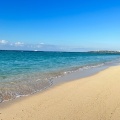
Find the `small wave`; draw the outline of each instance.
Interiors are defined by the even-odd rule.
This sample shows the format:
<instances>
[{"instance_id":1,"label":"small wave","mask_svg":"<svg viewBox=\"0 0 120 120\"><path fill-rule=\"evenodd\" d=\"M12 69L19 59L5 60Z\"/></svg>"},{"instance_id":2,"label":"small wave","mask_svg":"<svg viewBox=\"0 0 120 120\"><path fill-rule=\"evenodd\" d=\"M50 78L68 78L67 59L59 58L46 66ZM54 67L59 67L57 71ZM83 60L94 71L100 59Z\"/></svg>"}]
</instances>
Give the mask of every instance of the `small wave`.
<instances>
[{"instance_id":1,"label":"small wave","mask_svg":"<svg viewBox=\"0 0 120 120\"><path fill-rule=\"evenodd\" d=\"M50 72L43 74L44 73L40 74L41 73L35 73L31 75L26 77L24 75L22 76L24 77L18 76L14 78L18 78L21 80L17 81L4 82L0 84L0 102L3 102L18 98L19 97L27 96L33 94L37 92L39 92L51 86L53 83L52 79L61 77L68 74L78 71L83 71L94 68L98 67L103 66L106 64L112 63L114 61L109 61L111 62L106 62L97 64L93 64L89 65L79 66L71 68L55 71ZM118 62L119 64L119 59Z\"/></svg>"}]
</instances>

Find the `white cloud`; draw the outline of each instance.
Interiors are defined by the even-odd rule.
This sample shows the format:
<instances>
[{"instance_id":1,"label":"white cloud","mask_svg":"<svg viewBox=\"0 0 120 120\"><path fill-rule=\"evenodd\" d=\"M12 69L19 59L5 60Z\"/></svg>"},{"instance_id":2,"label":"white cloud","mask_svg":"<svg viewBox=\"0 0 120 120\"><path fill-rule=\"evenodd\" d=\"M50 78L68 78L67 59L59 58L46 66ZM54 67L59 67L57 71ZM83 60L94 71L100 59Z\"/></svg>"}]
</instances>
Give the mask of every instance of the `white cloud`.
<instances>
[{"instance_id":1,"label":"white cloud","mask_svg":"<svg viewBox=\"0 0 120 120\"><path fill-rule=\"evenodd\" d=\"M22 42L17 42L16 41L15 46L24 46L24 43Z\"/></svg>"},{"instance_id":2,"label":"white cloud","mask_svg":"<svg viewBox=\"0 0 120 120\"><path fill-rule=\"evenodd\" d=\"M7 44L9 42L5 40L0 40L0 44Z\"/></svg>"},{"instance_id":3,"label":"white cloud","mask_svg":"<svg viewBox=\"0 0 120 120\"><path fill-rule=\"evenodd\" d=\"M0 49L3 50L28 50L43 51L87 51L88 49L77 47L64 46L54 45L46 44L42 43L36 44L25 44L22 42L10 42L6 40L0 40Z\"/></svg>"}]
</instances>

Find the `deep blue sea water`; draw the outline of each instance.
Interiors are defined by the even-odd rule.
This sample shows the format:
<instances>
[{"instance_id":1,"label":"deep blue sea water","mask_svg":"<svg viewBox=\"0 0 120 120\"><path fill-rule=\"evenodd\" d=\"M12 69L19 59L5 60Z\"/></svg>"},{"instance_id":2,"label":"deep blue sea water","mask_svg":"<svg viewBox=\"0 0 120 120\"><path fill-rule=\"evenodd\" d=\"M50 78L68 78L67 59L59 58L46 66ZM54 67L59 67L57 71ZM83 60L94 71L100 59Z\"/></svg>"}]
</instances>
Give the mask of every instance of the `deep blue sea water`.
<instances>
[{"instance_id":1,"label":"deep blue sea water","mask_svg":"<svg viewBox=\"0 0 120 120\"><path fill-rule=\"evenodd\" d=\"M51 85L52 84L50 80L56 77L65 75L66 74L77 70L88 69L106 64L106 63L119 61L120 57L120 54L115 54L102 53L78 52L44 52L24 51L0 51L0 102L6 100L13 99L20 96L28 95L41 90Z\"/></svg>"}]
</instances>

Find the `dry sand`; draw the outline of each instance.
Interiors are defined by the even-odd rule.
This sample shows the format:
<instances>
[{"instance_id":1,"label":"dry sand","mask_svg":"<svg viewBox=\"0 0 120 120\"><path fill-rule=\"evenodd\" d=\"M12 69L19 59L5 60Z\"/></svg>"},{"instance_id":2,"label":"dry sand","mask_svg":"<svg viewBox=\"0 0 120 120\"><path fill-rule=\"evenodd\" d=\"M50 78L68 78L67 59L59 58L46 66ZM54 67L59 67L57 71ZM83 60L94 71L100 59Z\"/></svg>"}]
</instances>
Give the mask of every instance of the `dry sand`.
<instances>
[{"instance_id":1,"label":"dry sand","mask_svg":"<svg viewBox=\"0 0 120 120\"><path fill-rule=\"evenodd\" d=\"M13 101L12 104L8 104L0 106L0 120L53 120L120 120L120 66L116 66L107 69L93 76L92 76L78 80L68 82L45 91L44 92L39 94L33 95L29 97L22 98L22 100Z\"/></svg>"}]
</instances>

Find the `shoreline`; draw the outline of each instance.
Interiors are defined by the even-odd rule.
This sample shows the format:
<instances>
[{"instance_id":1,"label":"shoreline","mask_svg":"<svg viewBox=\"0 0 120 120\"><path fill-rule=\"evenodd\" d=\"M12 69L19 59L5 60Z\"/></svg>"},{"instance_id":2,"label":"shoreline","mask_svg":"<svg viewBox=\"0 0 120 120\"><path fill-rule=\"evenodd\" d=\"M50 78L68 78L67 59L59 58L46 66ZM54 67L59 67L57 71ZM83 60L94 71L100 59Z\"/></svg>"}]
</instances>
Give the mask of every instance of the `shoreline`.
<instances>
[{"instance_id":1,"label":"shoreline","mask_svg":"<svg viewBox=\"0 0 120 120\"><path fill-rule=\"evenodd\" d=\"M51 85L44 87L44 88L37 91L33 93L27 95L19 96L21 97L16 97L16 98L1 102L0 105L0 107L9 105L10 104L14 104L14 102L18 101L23 99L23 100L27 98L28 97L34 96L34 95L43 93L43 92L55 87L68 82L74 81L80 79L81 79L95 75L102 71L103 71L111 67L115 66L119 66L119 63L107 63L109 64L105 64L100 66L92 67L89 69L85 69L81 71L79 69L76 71L75 71L68 73L65 75L55 78L54 78L50 80L49 81L49 82Z\"/></svg>"},{"instance_id":2,"label":"shoreline","mask_svg":"<svg viewBox=\"0 0 120 120\"><path fill-rule=\"evenodd\" d=\"M35 94L38 94L47 90L49 90L49 88L51 88L61 84L65 84L64 83L79 79L80 79L94 75L112 66L115 66L119 64L117 63L110 63L106 64L103 64L105 65L91 67L87 69L81 69L83 70L78 69L72 72L65 74L62 76L54 78L50 80L49 79L49 84L51 85L45 86L43 84L43 89L41 89L37 91L30 94L24 95L22 95L13 99L11 99L4 101L1 102L0 105L2 104L6 104L6 102L11 103L19 99L20 99L31 96Z\"/></svg>"},{"instance_id":3,"label":"shoreline","mask_svg":"<svg viewBox=\"0 0 120 120\"><path fill-rule=\"evenodd\" d=\"M57 85L46 90L40 93L37 93L33 95L27 97L23 97L0 105L0 118L3 120L13 120L11 119L19 120L23 119L24 120L31 120L35 119L48 120L57 120L55 119L61 120L65 119L66 120L85 120L89 119L94 120L101 120L99 119L106 120L112 120L119 119L120 115L120 109L119 105L120 97L119 95L120 91L120 75L119 77L120 66L113 66L100 72L94 75L79 79Z\"/></svg>"}]
</instances>

